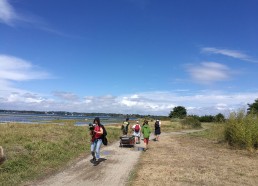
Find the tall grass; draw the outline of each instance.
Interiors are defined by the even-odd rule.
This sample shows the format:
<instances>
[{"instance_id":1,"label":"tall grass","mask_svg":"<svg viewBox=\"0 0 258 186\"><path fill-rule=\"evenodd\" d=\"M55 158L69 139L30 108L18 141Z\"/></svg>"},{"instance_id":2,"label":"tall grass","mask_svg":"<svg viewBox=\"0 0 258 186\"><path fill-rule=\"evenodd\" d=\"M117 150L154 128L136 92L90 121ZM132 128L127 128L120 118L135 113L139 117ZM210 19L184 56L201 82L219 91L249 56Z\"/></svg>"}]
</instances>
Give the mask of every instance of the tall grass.
<instances>
[{"instance_id":1,"label":"tall grass","mask_svg":"<svg viewBox=\"0 0 258 186\"><path fill-rule=\"evenodd\" d=\"M183 129L182 124L181 126L180 122L176 121L172 121L168 120L170 121L165 120L167 121L162 120L161 123L161 133L177 131ZM156 120L152 121L151 121L148 123L150 127L152 132L154 133L155 129L155 122Z\"/></svg>"},{"instance_id":2,"label":"tall grass","mask_svg":"<svg viewBox=\"0 0 258 186\"><path fill-rule=\"evenodd\" d=\"M197 118L191 117L187 117L181 121L181 123L184 127L191 128L202 128L201 123Z\"/></svg>"},{"instance_id":3,"label":"tall grass","mask_svg":"<svg viewBox=\"0 0 258 186\"><path fill-rule=\"evenodd\" d=\"M88 128L84 126L85 127L74 126L74 122L66 121L61 125L51 124L0 124L0 144L4 148L7 159L0 167L0 185L18 185L22 182L35 179L52 173L68 163L71 160L82 155L88 154L90 150L90 138ZM119 129L106 127L108 134L108 139L110 143L115 140L117 140L120 133Z\"/></svg>"},{"instance_id":4,"label":"tall grass","mask_svg":"<svg viewBox=\"0 0 258 186\"><path fill-rule=\"evenodd\" d=\"M241 111L236 113L232 113L226 123L225 130L225 139L230 145L242 148L248 148L246 149L254 148L258 148L258 119L257 115L249 114L250 115L245 115L243 111Z\"/></svg>"},{"instance_id":5,"label":"tall grass","mask_svg":"<svg viewBox=\"0 0 258 186\"><path fill-rule=\"evenodd\" d=\"M253 115L253 114L246 115L243 111L238 111L240 112L235 112L231 113L229 117L226 121L225 123L212 123L208 125L206 123L205 128L209 128L207 130L200 132L192 134L190 135L195 136L199 136L214 140L216 140L220 142L226 142L230 145L238 148L249 149L257 149L258 147L258 119L257 115Z\"/></svg>"},{"instance_id":6,"label":"tall grass","mask_svg":"<svg viewBox=\"0 0 258 186\"><path fill-rule=\"evenodd\" d=\"M203 137L208 139L217 141L221 142L225 142L225 135L224 137L225 129L225 123L216 123L212 122L214 123L202 123L203 128L205 128L205 130L199 132L191 133L188 135L194 136Z\"/></svg>"}]
</instances>

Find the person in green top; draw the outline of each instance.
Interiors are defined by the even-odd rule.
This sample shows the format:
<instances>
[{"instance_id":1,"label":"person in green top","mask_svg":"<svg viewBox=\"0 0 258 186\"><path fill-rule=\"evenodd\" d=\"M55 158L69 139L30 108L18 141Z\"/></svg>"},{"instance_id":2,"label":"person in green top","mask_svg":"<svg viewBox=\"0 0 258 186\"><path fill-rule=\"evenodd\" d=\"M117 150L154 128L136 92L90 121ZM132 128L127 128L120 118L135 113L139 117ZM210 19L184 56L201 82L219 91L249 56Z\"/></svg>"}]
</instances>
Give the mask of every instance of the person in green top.
<instances>
[{"instance_id":1,"label":"person in green top","mask_svg":"<svg viewBox=\"0 0 258 186\"><path fill-rule=\"evenodd\" d=\"M145 150L149 149L148 148L148 144L151 131L150 126L149 128L148 122L146 119L143 124L142 131L144 139L145 146Z\"/></svg>"}]
</instances>

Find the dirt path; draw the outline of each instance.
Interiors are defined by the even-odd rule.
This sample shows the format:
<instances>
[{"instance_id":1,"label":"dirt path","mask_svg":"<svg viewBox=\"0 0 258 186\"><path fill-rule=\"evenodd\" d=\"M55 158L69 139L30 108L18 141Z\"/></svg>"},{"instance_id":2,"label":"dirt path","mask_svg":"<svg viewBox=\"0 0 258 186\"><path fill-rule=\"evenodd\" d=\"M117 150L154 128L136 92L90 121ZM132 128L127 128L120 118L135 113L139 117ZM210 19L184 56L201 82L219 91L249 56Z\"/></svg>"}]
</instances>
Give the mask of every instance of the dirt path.
<instances>
[{"instance_id":1,"label":"dirt path","mask_svg":"<svg viewBox=\"0 0 258 186\"><path fill-rule=\"evenodd\" d=\"M126 185L130 173L138 162L144 143L138 144L133 148L119 148L119 141L107 146L102 146L101 151L101 162L97 165L92 164L90 161L92 157L90 156L79 161L67 169L43 180L30 184L25 184L28 186L59 186L63 185L68 186L77 186L84 185L82 186L92 185L96 186L101 185L118 186L122 185ZM186 134L184 133L195 132L193 131L184 131L180 132L174 132L167 134L163 134L163 136L169 135ZM153 137L151 135L151 140Z\"/></svg>"},{"instance_id":2,"label":"dirt path","mask_svg":"<svg viewBox=\"0 0 258 186\"><path fill-rule=\"evenodd\" d=\"M138 145L134 148L119 148L119 142L117 142L107 146L102 146L101 151L101 162L96 166L90 162L91 156L81 160L67 169L63 171L44 180L28 185L47 186L59 186L63 185L68 186L77 186L84 185L82 186L92 185L96 186L103 185L108 185L112 186L125 185L128 178L130 172L138 161L141 152L137 148L143 146L143 143Z\"/></svg>"}]
</instances>

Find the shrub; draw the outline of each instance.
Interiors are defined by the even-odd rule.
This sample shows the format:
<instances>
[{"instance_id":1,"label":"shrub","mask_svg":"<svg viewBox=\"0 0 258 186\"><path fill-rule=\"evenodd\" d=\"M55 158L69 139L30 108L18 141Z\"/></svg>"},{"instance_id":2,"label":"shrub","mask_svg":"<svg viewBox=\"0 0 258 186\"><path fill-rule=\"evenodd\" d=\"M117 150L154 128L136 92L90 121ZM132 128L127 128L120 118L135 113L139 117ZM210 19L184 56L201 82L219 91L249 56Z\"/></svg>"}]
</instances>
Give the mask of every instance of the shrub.
<instances>
[{"instance_id":1,"label":"shrub","mask_svg":"<svg viewBox=\"0 0 258 186\"><path fill-rule=\"evenodd\" d=\"M213 122L215 118L214 116L210 115L204 115L206 116L201 116L199 119L200 122Z\"/></svg>"},{"instance_id":2,"label":"shrub","mask_svg":"<svg viewBox=\"0 0 258 186\"><path fill-rule=\"evenodd\" d=\"M184 126L188 126L189 128L189 126L193 128L201 128L201 122L197 119L193 117L186 117L185 119L181 121L181 124Z\"/></svg>"},{"instance_id":3,"label":"shrub","mask_svg":"<svg viewBox=\"0 0 258 186\"><path fill-rule=\"evenodd\" d=\"M231 113L229 118L226 122L225 131L225 139L230 145L235 146L242 148L248 148L246 149L254 148L258 148L258 120L257 115L249 114L250 115L245 115L243 111L241 111L237 113Z\"/></svg>"}]
</instances>

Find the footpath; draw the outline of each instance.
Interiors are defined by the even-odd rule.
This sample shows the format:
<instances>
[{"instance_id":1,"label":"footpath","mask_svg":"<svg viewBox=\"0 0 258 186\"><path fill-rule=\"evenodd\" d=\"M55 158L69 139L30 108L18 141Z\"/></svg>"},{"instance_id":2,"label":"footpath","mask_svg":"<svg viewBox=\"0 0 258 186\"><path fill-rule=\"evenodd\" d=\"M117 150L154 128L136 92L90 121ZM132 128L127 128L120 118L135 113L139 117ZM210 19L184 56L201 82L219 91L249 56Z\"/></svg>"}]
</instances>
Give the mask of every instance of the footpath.
<instances>
[{"instance_id":1,"label":"footpath","mask_svg":"<svg viewBox=\"0 0 258 186\"><path fill-rule=\"evenodd\" d=\"M142 151L144 144L141 139L141 144L136 144L134 148L130 148L124 147L123 148L119 147L119 141L118 141L107 146L102 146L101 151L101 160L99 164L95 165L91 163L92 156L88 156L75 163L64 170L42 180L32 183L25 185L28 186L75 186L85 186L90 185L99 186L104 185L115 186L119 186L126 185L131 172L139 161L140 155L141 153L149 153L148 150L145 152ZM161 135L161 139L165 136L184 134L192 132L196 132L197 130L189 130L187 131L164 133ZM154 138L153 134L150 138L150 143L155 143L151 140Z\"/></svg>"}]
</instances>

